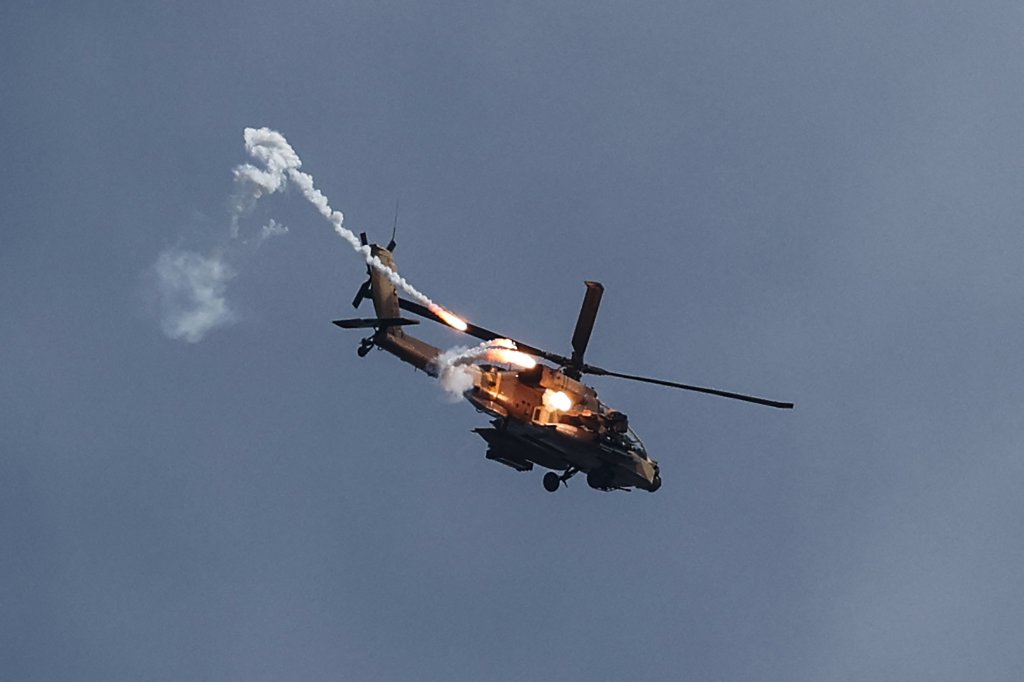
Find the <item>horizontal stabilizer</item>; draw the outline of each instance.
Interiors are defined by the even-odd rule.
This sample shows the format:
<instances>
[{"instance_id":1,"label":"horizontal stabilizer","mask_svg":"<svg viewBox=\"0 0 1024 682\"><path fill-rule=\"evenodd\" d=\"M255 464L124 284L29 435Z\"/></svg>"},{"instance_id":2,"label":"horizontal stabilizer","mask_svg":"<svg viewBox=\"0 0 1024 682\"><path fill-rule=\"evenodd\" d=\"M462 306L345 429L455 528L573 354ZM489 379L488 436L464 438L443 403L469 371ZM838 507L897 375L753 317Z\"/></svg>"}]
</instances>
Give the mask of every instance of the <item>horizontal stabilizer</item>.
<instances>
[{"instance_id":1,"label":"horizontal stabilizer","mask_svg":"<svg viewBox=\"0 0 1024 682\"><path fill-rule=\"evenodd\" d=\"M399 326L420 324L418 320L403 318L361 318L337 320L331 321L335 325L345 329L368 328L380 329Z\"/></svg>"}]
</instances>

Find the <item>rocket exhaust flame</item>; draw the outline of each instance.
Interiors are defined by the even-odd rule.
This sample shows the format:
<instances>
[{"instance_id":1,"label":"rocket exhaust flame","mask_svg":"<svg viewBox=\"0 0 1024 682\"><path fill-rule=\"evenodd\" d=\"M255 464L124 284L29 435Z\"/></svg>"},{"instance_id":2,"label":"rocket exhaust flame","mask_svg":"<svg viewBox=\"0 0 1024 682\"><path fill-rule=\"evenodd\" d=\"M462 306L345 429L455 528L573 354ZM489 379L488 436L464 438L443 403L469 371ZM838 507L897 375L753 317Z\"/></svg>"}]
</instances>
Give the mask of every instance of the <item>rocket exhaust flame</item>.
<instances>
[{"instance_id":1,"label":"rocket exhaust flame","mask_svg":"<svg viewBox=\"0 0 1024 682\"><path fill-rule=\"evenodd\" d=\"M492 362L511 365L525 369L531 369L537 366L537 362L532 357L520 351L503 348L493 348L487 350L483 357Z\"/></svg>"},{"instance_id":2,"label":"rocket exhaust flame","mask_svg":"<svg viewBox=\"0 0 1024 682\"><path fill-rule=\"evenodd\" d=\"M431 311L445 322L445 323L459 331L465 332L468 328L467 323L446 309L439 305L431 303L428 307Z\"/></svg>"}]
</instances>

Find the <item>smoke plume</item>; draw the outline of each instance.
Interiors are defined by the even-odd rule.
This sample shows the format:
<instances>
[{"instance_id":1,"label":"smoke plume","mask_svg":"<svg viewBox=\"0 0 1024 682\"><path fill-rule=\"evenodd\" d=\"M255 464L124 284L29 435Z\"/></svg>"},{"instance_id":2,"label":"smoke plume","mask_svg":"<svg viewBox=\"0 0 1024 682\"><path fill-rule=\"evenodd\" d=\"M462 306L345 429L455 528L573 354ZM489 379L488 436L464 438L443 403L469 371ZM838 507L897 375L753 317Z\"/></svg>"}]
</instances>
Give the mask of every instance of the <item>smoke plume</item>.
<instances>
[{"instance_id":1,"label":"smoke plume","mask_svg":"<svg viewBox=\"0 0 1024 682\"><path fill-rule=\"evenodd\" d=\"M458 346L449 349L440 354L434 362L432 368L442 388L454 399L460 399L466 391L473 387L479 369L474 365L480 360L525 366L531 366L532 359L516 351L515 343L507 339L500 338L486 341L474 347Z\"/></svg>"},{"instance_id":2,"label":"smoke plume","mask_svg":"<svg viewBox=\"0 0 1024 682\"><path fill-rule=\"evenodd\" d=\"M254 163L241 164L233 169L234 187L229 203L229 227L227 235L206 252L175 247L162 252L153 268L160 310L161 328L169 338L199 342L210 330L230 324L239 319L226 300L227 285L236 275L242 263L267 240L287 233L288 228L271 219L254 235L242 235L242 219L253 210L260 198L283 190L290 184L296 187L368 265L382 273L396 286L456 326L464 323L434 302L372 254L369 246L362 245L355 233L343 226L344 215L331 207L325 195L316 187L312 176L300 170L302 161L281 133L265 128L244 129L245 148Z\"/></svg>"},{"instance_id":3,"label":"smoke plume","mask_svg":"<svg viewBox=\"0 0 1024 682\"><path fill-rule=\"evenodd\" d=\"M199 341L212 329L230 324L237 318L226 301L225 292L227 284L236 274L218 253L205 256L195 252L172 249L160 254L154 268L161 309L161 328L168 337L194 343Z\"/></svg>"},{"instance_id":4,"label":"smoke plume","mask_svg":"<svg viewBox=\"0 0 1024 682\"><path fill-rule=\"evenodd\" d=\"M287 234L288 228L271 218L261 229L257 239L259 244L271 238Z\"/></svg>"},{"instance_id":5,"label":"smoke plume","mask_svg":"<svg viewBox=\"0 0 1024 682\"><path fill-rule=\"evenodd\" d=\"M170 338L195 343L201 341L210 330L227 326L238 320L239 316L230 306L226 296L228 284L238 273L245 261L268 240L287 234L288 228L271 218L255 234L243 235L240 228L241 219L252 210L257 199L275 187L273 174L253 169L249 172L235 173L235 186L229 205L229 230L225 236L203 235L208 239L213 236L214 244L204 249L186 249L179 246L171 247L160 254L151 271L155 287L161 330Z\"/></svg>"}]
</instances>

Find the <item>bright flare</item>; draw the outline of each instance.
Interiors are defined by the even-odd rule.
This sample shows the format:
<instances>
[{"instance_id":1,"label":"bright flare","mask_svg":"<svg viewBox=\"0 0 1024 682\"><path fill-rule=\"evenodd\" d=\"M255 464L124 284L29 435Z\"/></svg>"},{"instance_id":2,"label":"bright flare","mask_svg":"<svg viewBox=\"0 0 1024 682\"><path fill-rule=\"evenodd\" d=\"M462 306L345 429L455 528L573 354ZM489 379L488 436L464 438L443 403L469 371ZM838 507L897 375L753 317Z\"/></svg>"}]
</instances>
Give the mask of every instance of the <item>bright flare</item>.
<instances>
[{"instance_id":1,"label":"bright flare","mask_svg":"<svg viewBox=\"0 0 1024 682\"><path fill-rule=\"evenodd\" d=\"M516 366L525 369L531 369L537 366L537 362L533 358L523 352L502 348L492 348L487 350L484 356L487 360L494 362Z\"/></svg>"},{"instance_id":2,"label":"bright flare","mask_svg":"<svg viewBox=\"0 0 1024 682\"><path fill-rule=\"evenodd\" d=\"M437 304L433 304L428 307L432 312L442 319L448 325L460 331L465 332L468 328L467 323L452 313Z\"/></svg>"},{"instance_id":3,"label":"bright flare","mask_svg":"<svg viewBox=\"0 0 1024 682\"><path fill-rule=\"evenodd\" d=\"M573 405L572 399L565 393L561 391L553 391L546 389L542 398L544 404L548 409L560 411L569 411Z\"/></svg>"},{"instance_id":4,"label":"bright flare","mask_svg":"<svg viewBox=\"0 0 1024 682\"><path fill-rule=\"evenodd\" d=\"M536 367L537 363L535 359L525 353L518 351L515 343L509 339L499 338L487 342L488 349L484 356L488 360L495 362L517 366L526 369L531 369Z\"/></svg>"}]
</instances>

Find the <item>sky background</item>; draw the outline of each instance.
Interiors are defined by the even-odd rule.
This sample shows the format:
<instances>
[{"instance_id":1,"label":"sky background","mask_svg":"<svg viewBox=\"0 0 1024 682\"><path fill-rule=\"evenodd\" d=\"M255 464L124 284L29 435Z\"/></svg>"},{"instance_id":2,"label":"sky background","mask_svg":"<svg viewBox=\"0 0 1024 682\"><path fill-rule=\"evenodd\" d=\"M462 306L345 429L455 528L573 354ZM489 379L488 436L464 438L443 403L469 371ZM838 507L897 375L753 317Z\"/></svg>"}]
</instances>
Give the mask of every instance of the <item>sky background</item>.
<instances>
[{"instance_id":1,"label":"sky background","mask_svg":"<svg viewBox=\"0 0 1024 682\"><path fill-rule=\"evenodd\" d=\"M1024 678L1024 366L1024 191L1024 8L1014 2L707 2L584 2L4 3L0 11L0 321L0 678L14 680L601 680L1018 680ZM399 196L398 266L420 290L473 321L559 353L566 351L587 278L607 286L587 358L607 368L795 401L793 412L595 377L602 399L630 415L666 480L659 493L596 493L578 479L553 496L542 489L539 472L521 474L484 459L485 443L469 431L486 417L447 399L434 381L381 352L357 358L358 335L333 328L365 276L361 261L295 191L263 198L230 239L232 168L245 161L243 128L264 125L283 132L348 226L386 243ZM168 249L221 254L235 273L225 292L236 319L193 344L162 333L154 264ZM415 331L443 348L465 342L445 330L422 326ZM271 219L290 231L255 248L255 234Z\"/></svg>"}]
</instances>

